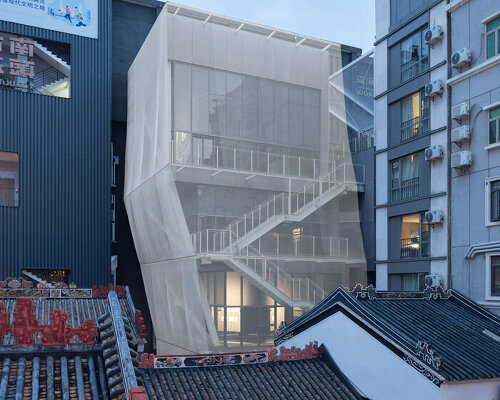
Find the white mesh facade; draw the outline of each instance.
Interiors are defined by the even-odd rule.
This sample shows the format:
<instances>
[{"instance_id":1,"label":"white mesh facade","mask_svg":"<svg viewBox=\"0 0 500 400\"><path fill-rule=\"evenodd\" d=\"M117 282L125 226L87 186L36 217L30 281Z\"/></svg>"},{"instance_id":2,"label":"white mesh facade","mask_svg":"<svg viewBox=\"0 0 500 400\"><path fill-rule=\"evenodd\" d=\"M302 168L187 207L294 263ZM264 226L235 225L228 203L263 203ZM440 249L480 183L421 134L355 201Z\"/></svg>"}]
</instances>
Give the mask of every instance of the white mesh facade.
<instances>
[{"instance_id":1,"label":"white mesh facade","mask_svg":"<svg viewBox=\"0 0 500 400\"><path fill-rule=\"evenodd\" d=\"M270 345L275 327L283 320L290 320L322 299L326 293L340 284L349 285L367 280L357 209L358 190L362 190L362 166L353 165L350 158L346 127L335 125L335 136L328 106L330 73L341 66L340 45L308 38L303 42L289 34L250 24L203 12L166 4L129 71L125 202L146 288L159 353L172 354L209 351L219 346L254 348Z\"/></svg>"}]
</instances>

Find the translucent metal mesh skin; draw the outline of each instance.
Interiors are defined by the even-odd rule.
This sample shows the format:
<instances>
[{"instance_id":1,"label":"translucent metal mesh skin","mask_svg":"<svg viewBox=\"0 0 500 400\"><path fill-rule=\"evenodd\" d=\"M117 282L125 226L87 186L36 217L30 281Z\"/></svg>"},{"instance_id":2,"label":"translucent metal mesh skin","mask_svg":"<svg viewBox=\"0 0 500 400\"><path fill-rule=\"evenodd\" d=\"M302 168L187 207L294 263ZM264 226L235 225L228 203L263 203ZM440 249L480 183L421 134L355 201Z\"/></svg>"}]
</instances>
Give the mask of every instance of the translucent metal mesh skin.
<instances>
[{"instance_id":1,"label":"translucent metal mesh skin","mask_svg":"<svg viewBox=\"0 0 500 400\"><path fill-rule=\"evenodd\" d=\"M249 344L249 330L257 328L272 338L273 330L284 318L292 318L292 307L309 309L339 284L351 286L358 282L366 283L366 263L362 244L357 199L360 179L365 172L351 161L344 106L336 105L334 119L329 111L329 72L341 68L340 45L332 43L324 53L320 45L298 44L278 36L267 39L267 35L223 24L196 18L192 11L175 13L165 6L129 70L127 144L125 166L125 203L148 299L159 354L203 353L227 344L226 336L235 326L241 347ZM234 273L241 277L240 292L233 296L228 282L236 282ZM209 271L216 271L218 282L209 287ZM283 126L289 126L289 141L283 145ZM294 224L306 226L305 231L287 231ZM265 345L259 338L253 345ZM223 288L214 295L214 287Z\"/></svg>"}]
</instances>

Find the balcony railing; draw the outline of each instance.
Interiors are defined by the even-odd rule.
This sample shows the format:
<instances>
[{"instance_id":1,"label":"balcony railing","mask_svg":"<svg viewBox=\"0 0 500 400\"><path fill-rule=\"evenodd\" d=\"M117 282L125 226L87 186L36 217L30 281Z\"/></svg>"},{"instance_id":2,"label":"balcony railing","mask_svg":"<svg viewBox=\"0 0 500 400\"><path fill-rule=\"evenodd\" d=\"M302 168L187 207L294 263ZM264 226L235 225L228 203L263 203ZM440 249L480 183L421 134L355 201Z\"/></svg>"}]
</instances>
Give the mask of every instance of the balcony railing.
<instances>
[{"instance_id":1,"label":"balcony railing","mask_svg":"<svg viewBox=\"0 0 500 400\"><path fill-rule=\"evenodd\" d=\"M410 120L406 121L401 124L401 142L424 134L429 131L429 117L424 114L429 114L426 111L422 116L418 116Z\"/></svg>"},{"instance_id":2,"label":"balcony railing","mask_svg":"<svg viewBox=\"0 0 500 400\"><path fill-rule=\"evenodd\" d=\"M322 161L318 159L265 152L222 146L213 146L210 150L204 149L202 143L197 143L191 146L172 141L172 161L174 164L231 170L253 173L295 177L309 179L317 179L324 170L328 168L328 162Z\"/></svg>"},{"instance_id":3,"label":"balcony railing","mask_svg":"<svg viewBox=\"0 0 500 400\"><path fill-rule=\"evenodd\" d=\"M429 240L422 240L419 238L411 237L413 238L407 238L401 239L401 258L412 258L429 257Z\"/></svg>"},{"instance_id":4,"label":"balcony railing","mask_svg":"<svg viewBox=\"0 0 500 400\"><path fill-rule=\"evenodd\" d=\"M17 206L17 189L11 188L0 188L0 206L4 206L13 207Z\"/></svg>"},{"instance_id":5,"label":"balcony railing","mask_svg":"<svg viewBox=\"0 0 500 400\"><path fill-rule=\"evenodd\" d=\"M427 56L423 58L413 58L409 61L401 65L401 82L404 82L416 76L420 73L428 69L429 67L429 60Z\"/></svg>"},{"instance_id":6,"label":"balcony railing","mask_svg":"<svg viewBox=\"0 0 500 400\"><path fill-rule=\"evenodd\" d=\"M408 180L402 181L400 187L392 189L392 201L398 201L413 198L419 196L419 176Z\"/></svg>"},{"instance_id":7,"label":"balcony railing","mask_svg":"<svg viewBox=\"0 0 500 400\"><path fill-rule=\"evenodd\" d=\"M374 132L373 128L362 132L359 132L358 136L354 138L349 141L350 153L357 153L365 150L374 146L375 141Z\"/></svg>"}]
</instances>

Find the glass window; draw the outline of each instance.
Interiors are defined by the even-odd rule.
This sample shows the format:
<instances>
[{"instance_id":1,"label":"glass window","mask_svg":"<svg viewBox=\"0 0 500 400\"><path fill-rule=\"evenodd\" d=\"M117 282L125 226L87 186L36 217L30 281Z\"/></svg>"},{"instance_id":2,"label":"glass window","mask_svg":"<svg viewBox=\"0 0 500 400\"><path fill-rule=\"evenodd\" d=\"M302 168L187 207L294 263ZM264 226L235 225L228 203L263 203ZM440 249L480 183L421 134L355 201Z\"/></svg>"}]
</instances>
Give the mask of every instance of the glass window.
<instances>
[{"instance_id":1,"label":"glass window","mask_svg":"<svg viewBox=\"0 0 500 400\"><path fill-rule=\"evenodd\" d=\"M392 174L391 186L392 194L391 198L393 202L407 199L419 196L419 160L420 156L419 153L415 153L392 162L391 170Z\"/></svg>"},{"instance_id":2,"label":"glass window","mask_svg":"<svg viewBox=\"0 0 500 400\"><path fill-rule=\"evenodd\" d=\"M425 44L424 35L426 28L417 32L410 37L402 41L400 47L401 82L404 82L416 76L429 68L428 45Z\"/></svg>"},{"instance_id":3,"label":"glass window","mask_svg":"<svg viewBox=\"0 0 500 400\"><path fill-rule=\"evenodd\" d=\"M495 222L500 221L500 180L498 181L494 181L490 183L491 191L491 215L490 220L491 222Z\"/></svg>"},{"instance_id":4,"label":"glass window","mask_svg":"<svg viewBox=\"0 0 500 400\"><path fill-rule=\"evenodd\" d=\"M491 259L491 295L494 296L500 296L500 256L492 256Z\"/></svg>"},{"instance_id":5,"label":"glass window","mask_svg":"<svg viewBox=\"0 0 500 400\"><path fill-rule=\"evenodd\" d=\"M429 100L424 94L423 90L422 90L401 100L401 141L404 141L425 134L429 132L430 123Z\"/></svg>"},{"instance_id":6,"label":"glass window","mask_svg":"<svg viewBox=\"0 0 500 400\"><path fill-rule=\"evenodd\" d=\"M315 89L212 69L175 62L172 69L173 95L173 130L192 135L207 135L228 138L226 144L222 145L222 140L214 145L231 147L238 155L240 150L264 151L274 145L273 152L282 155L308 153L303 157L311 157L312 152L318 152L320 145L321 114L320 109L320 91Z\"/></svg>"},{"instance_id":7,"label":"glass window","mask_svg":"<svg viewBox=\"0 0 500 400\"><path fill-rule=\"evenodd\" d=\"M500 142L500 106L489 111L489 144Z\"/></svg>"},{"instance_id":8,"label":"glass window","mask_svg":"<svg viewBox=\"0 0 500 400\"><path fill-rule=\"evenodd\" d=\"M486 58L490 58L500 53L500 17L499 17L491 21L486 24L486 47L487 51Z\"/></svg>"},{"instance_id":9,"label":"glass window","mask_svg":"<svg viewBox=\"0 0 500 400\"><path fill-rule=\"evenodd\" d=\"M18 190L19 184L18 161L18 154L13 152L4 152L0 151L0 206L18 207Z\"/></svg>"},{"instance_id":10,"label":"glass window","mask_svg":"<svg viewBox=\"0 0 500 400\"><path fill-rule=\"evenodd\" d=\"M401 258L412 258L429 257L429 242L430 238L428 225L424 223L424 213L416 213L402 216L401 233Z\"/></svg>"},{"instance_id":11,"label":"glass window","mask_svg":"<svg viewBox=\"0 0 500 400\"><path fill-rule=\"evenodd\" d=\"M70 75L71 71L70 54L70 45L65 43L19 36L4 32L0 32L0 88L52 96L70 98Z\"/></svg>"}]
</instances>

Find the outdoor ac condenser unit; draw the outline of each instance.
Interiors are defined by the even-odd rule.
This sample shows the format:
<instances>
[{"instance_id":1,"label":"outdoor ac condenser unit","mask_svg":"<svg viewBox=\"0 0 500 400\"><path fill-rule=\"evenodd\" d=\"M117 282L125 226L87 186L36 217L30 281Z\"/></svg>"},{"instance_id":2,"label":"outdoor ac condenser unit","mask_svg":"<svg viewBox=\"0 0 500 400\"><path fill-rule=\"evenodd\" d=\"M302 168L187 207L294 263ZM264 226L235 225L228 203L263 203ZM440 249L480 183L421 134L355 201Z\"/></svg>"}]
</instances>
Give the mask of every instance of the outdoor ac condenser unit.
<instances>
[{"instance_id":1,"label":"outdoor ac condenser unit","mask_svg":"<svg viewBox=\"0 0 500 400\"><path fill-rule=\"evenodd\" d=\"M467 102L463 102L456 105L452 107L452 118L456 120L458 120L469 116L470 111L469 106Z\"/></svg>"},{"instance_id":2,"label":"outdoor ac condenser unit","mask_svg":"<svg viewBox=\"0 0 500 400\"><path fill-rule=\"evenodd\" d=\"M442 279L441 275L435 274L431 274L433 275L426 275L425 278L425 286L428 287L438 287L442 286Z\"/></svg>"},{"instance_id":3,"label":"outdoor ac condenser unit","mask_svg":"<svg viewBox=\"0 0 500 400\"><path fill-rule=\"evenodd\" d=\"M464 125L456 128L452 129L451 134L451 141L454 143L458 144L462 142L462 141L469 140L470 138L470 130L468 126Z\"/></svg>"},{"instance_id":4,"label":"outdoor ac condenser unit","mask_svg":"<svg viewBox=\"0 0 500 400\"><path fill-rule=\"evenodd\" d=\"M467 150L463 150L463 151L456 152L451 154L451 164L452 168L460 169L469 167L472 165L473 157L472 159L472 154L471 152Z\"/></svg>"},{"instance_id":5,"label":"outdoor ac condenser unit","mask_svg":"<svg viewBox=\"0 0 500 400\"><path fill-rule=\"evenodd\" d=\"M428 97L432 98L436 96L437 95L441 95L443 91L443 84L441 80L435 80L425 85L425 95Z\"/></svg>"},{"instance_id":6,"label":"outdoor ac condenser unit","mask_svg":"<svg viewBox=\"0 0 500 400\"><path fill-rule=\"evenodd\" d=\"M471 59L471 52L468 48L464 48L452 54L451 60L452 66L456 68L459 68L466 64L470 63Z\"/></svg>"},{"instance_id":7,"label":"outdoor ac condenser unit","mask_svg":"<svg viewBox=\"0 0 500 400\"><path fill-rule=\"evenodd\" d=\"M443 149L441 145L435 145L433 146L425 149L424 154L426 162L427 161L431 161L439 159L441 159L443 155Z\"/></svg>"},{"instance_id":8,"label":"outdoor ac condenser unit","mask_svg":"<svg viewBox=\"0 0 500 400\"><path fill-rule=\"evenodd\" d=\"M437 25L426 31L424 36L426 44L430 45L441 39L443 34L443 31L441 26Z\"/></svg>"},{"instance_id":9,"label":"outdoor ac condenser unit","mask_svg":"<svg viewBox=\"0 0 500 400\"><path fill-rule=\"evenodd\" d=\"M433 211L428 211L426 212L424 217L425 223L431 225L435 224L442 223L444 218L443 216L443 212L440 210L431 210Z\"/></svg>"}]
</instances>

